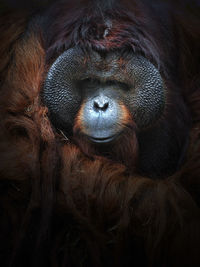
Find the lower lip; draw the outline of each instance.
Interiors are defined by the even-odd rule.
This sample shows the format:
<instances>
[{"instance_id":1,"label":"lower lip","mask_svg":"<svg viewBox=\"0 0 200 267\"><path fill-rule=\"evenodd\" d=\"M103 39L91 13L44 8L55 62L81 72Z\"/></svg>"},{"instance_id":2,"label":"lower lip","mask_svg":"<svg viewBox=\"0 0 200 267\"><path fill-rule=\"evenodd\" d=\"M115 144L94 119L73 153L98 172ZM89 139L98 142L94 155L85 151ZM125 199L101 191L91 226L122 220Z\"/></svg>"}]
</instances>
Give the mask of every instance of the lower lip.
<instances>
[{"instance_id":1,"label":"lower lip","mask_svg":"<svg viewBox=\"0 0 200 267\"><path fill-rule=\"evenodd\" d=\"M108 138L95 138L88 136L89 140L93 142L94 143L109 143L113 140L114 140L116 136L106 137Z\"/></svg>"}]
</instances>

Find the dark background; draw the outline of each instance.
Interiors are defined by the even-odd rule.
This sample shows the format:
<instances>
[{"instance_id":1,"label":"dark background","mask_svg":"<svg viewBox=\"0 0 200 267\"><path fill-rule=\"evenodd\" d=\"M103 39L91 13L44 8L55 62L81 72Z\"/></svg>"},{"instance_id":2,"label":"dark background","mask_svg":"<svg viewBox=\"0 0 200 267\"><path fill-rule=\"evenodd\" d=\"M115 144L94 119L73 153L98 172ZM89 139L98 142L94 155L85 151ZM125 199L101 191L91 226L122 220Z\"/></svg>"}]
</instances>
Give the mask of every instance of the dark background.
<instances>
[{"instance_id":1,"label":"dark background","mask_svg":"<svg viewBox=\"0 0 200 267\"><path fill-rule=\"evenodd\" d=\"M58 0L0 0L0 9L3 10L8 9L6 8L29 9L43 7L50 3L56 2ZM146 0L144 1L151 2L155 2L153 3L160 2L171 2L171 3L183 5L188 8L194 8L198 6L200 7L200 0ZM98 1L102 1L100 0L95 0ZM70 0L72 1L74 0Z\"/></svg>"},{"instance_id":2,"label":"dark background","mask_svg":"<svg viewBox=\"0 0 200 267\"><path fill-rule=\"evenodd\" d=\"M33 9L46 6L46 5L50 3L55 2L55 0L0 0L0 10L3 11L11 8L18 9Z\"/></svg>"}]
</instances>

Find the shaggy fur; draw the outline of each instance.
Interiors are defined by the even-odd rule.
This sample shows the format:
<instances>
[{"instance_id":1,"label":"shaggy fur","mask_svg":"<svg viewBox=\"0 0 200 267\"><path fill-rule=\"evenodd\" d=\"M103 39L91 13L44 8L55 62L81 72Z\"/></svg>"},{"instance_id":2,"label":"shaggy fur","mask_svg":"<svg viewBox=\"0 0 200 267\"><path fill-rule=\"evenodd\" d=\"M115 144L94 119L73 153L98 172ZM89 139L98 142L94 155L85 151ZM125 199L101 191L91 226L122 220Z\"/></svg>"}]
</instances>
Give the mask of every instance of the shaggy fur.
<instances>
[{"instance_id":1,"label":"shaggy fur","mask_svg":"<svg viewBox=\"0 0 200 267\"><path fill-rule=\"evenodd\" d=\"M87 1L62 1L37 15L33 14L32 19L24 14L13 13L2 16L0 29L2 40L0 47L1 60L0 65L1 77L0 122L0 266L53 266L83 266L87 267L126 266L200 266L200 107L200 62L200 23L197 8L193 11L176 1L173 5L156 1L118 1L109 1L103 5L100 1ZM81 152L82 140L78 146L61 133L57 133L49 121L47 108L43 106L40 96L42 85L50 63L64 50L78 44L84 51L91 48L106 51L114 48L131 49L144 55L158 67L163 76L169 83L169 94L171 95L173 115L177 118L176 108L179 104L179 99L183 97L188 109L191 122L190 145L186 155L185 164L172 176L162 179L152 179L140 176L136 171L131 176L127 165L114 160ZM166 115L168 128L176 121ZM133 142L131 147L137 158L136 140ZM128 152L118 148L118 153L123 153L128 162ZM103 34L106 28L109 33L107 39ZM178 140L179 133L174 133L174 138ZM126 135L125 144L130 139Z\"/></svg>"}]
</instances>

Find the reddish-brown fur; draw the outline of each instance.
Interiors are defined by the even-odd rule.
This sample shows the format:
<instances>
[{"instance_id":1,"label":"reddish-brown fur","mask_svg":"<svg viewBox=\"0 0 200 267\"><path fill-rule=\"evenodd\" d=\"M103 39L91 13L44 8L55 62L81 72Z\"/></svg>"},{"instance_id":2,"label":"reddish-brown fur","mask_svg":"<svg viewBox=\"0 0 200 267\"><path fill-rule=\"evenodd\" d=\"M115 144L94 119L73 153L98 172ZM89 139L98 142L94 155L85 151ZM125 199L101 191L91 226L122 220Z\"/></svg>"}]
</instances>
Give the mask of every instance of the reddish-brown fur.
<instances>
[{"instance_id":1,"label":"reddish-brown fur","mask_svg":"<svg viewBox=\"0 0 200 267\"><path fill-rule=\"evenodd\" d=\"M90 157L90 149L87 156L82 153L80 148L70 143L64 135L56 133L53 129L47 115L47 108L42 105L39 94L46 71L44 46L40 34L32 32L22 37L26 24L23 14L17 18L5 16L8 24L1 32L5 41L0 43L0 50L3 57L0 66L2 82L0 104L0 210L0 266L7 266L72 266L144 266L200 266L200 260L200 119L200 94L199 87L195 84L193 92L187 94L187 100L192 113L193 123L190 134L190 147L187 153L187 159L183 167L172 176L161 180L153 180L146 177L128 174L126 165L130 166L129 159L130 150L137 158L136 136L123 135L123 142L127 145L126 138L132 140L131 145L127 146L121 151L121 146L116 146L120 151L114 150L115 156L126 155L124 164L120 164L99 156ZM84 145L84 141L78 140L80 147Z\"/></svg>"}]
</instances>

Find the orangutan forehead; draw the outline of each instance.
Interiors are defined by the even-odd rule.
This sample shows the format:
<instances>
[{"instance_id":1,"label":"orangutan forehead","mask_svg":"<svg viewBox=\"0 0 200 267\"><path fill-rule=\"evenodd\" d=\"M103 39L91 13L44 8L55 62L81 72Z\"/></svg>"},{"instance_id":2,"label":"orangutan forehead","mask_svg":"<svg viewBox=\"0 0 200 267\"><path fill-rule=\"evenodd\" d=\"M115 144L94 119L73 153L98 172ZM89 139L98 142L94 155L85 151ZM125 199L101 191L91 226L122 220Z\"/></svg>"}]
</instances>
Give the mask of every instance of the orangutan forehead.
<instances>
[{"instance_id":1,"label":"orangutan forehead","mask_svg":"<svg viewBox=\"0 0 200 267\"><path fill-rule=\"evenodd\" d=\"M56 3L45 12L39 22L46 48L47 52L47 58L51 58L57 56L66 50L77 45L86 49L93 49L106 52L115 49L130 49L134 52L140 52L149 59L159 64L159 56L158 58L159 44L154 39L152 32L156 33L159 37L158 40L162 40L162 36L159 36L162 33L159 29L157 19L150 19L148 13L149 12L147 8L143 7L144 3L138 1L134 3L119 1L82 1L85 3L79 3L77 9L77 1L64 1L59 4Z\"/></svg>"}]
</instances>

